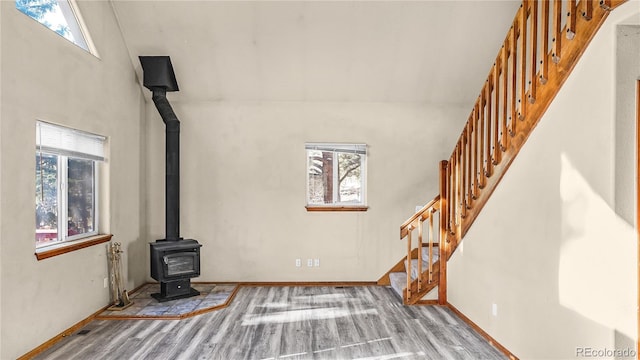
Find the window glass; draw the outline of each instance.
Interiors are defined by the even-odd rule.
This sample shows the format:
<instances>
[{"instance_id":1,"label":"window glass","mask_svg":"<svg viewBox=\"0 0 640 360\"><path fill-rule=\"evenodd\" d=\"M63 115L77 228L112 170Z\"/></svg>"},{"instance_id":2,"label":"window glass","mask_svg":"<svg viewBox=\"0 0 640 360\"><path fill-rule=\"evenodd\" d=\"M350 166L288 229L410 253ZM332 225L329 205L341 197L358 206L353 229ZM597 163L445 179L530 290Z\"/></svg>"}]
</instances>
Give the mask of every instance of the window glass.
<instances>
[{"instance_id":1,"label":"window glass","mask_svg":"<svg viewBox=\"0 0 640 360\"><path fill-rule=\"evenodd\" d=\"M58 156L48 154L40 153L36 155L36 245L39 246L45 245L58 240L58 190L59 186L58 177Z\"/></svg>"},{"instance_id":2,"label":"window glass","mask_svg":"<svg viewBox=\"0 0 640 360\"><path fill-rule=\"evenodd\" d=\"M365 205L365 179L366 145L356 144L319 144L306 144L308 169L307 174L307 199L308 205Z\"/></svg>"},{"instance_id":3,"label":"window glass","mask_svg":"<svg viewBox=\"0 0 640 360\"><path fill-rule=\"evenodd\" d=\"M97 53L87 34L80 14L73 0L15 0L16 8L22 12L73 43L87 51L97 56Z\"/></svg>"},{"instance_id":4,"label":"window glass","mask_svg":"<svg viewBox=\"0 0 640 360\"><path fill-rule=\"evenodd\" d=\"M95 212L94 201L95 194L94 189L95 174L94 169L94 161L88 160L68 158L68 187L67 197L68 201L68 222L67 235L70 237L76 235L94 232L95 228L94 223L94 216Z\"/></svg>"}]
</instances>

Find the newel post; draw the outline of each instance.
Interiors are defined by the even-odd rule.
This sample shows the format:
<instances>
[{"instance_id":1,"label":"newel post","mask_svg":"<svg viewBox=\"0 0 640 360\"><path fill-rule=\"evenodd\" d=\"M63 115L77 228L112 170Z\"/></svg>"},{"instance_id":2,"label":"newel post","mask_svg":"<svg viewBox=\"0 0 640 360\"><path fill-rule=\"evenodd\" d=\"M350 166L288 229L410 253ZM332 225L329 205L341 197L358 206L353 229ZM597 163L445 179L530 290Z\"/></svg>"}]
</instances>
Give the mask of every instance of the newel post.
<instances>
[{"instance_id":1,"label":"newel post","mask_svg":"<svg viewBox=\"0 0 640 360\"><path fill-rule=\"evenodd\" d=\"M439 246L439 261L438 304L443 305L447 305L447 282L446 282L448 251L448 243L446 240L448 235L447 224L448 226L448 221L447 217L449 213L448 208L449 205L447 196L448 192L447 186L448 182L447 175L448 162L444 160L440 162L439 176L440 198L440 215L439 219L440 223Z\"/></svg>"}]
</instances>

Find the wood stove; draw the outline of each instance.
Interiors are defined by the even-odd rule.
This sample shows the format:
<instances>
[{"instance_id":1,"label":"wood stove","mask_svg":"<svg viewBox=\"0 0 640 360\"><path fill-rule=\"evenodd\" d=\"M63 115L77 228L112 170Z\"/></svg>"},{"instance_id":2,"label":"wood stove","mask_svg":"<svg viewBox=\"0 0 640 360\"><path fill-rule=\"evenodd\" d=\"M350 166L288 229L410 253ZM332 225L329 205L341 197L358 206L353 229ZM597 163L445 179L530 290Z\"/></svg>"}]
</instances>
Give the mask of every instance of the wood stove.
<instances>
[{"instance_id":1,"label":"wood stove","mask_svg":"<svg viewBox=\"0 0 640 360\"><path fill-rule=\"evenodd\" d=\"M150 244L151 273L151 277L160 282L161 291L157 294L152 294L153 297L162 302L163 301L186 297L199 295L198 291L190 287L190 278L200 276L200 248L202 245L195 240L191 239L183 239L176 242L172 242L164 240L160 240Z\"/></svg>"},{"instance_id":2,"label":"wood stove","mask_svg":"<svg viewBox=\"0 0 640 360\"><path fill-rule=\"evenodd\" d=\"M179 137L180 131L180 122L166 97L166 92L179 90L170 58L166 56L139 56L143 70L143 85L153 92L152 99L165 124L165 134L166 138L165 155L166 186L165 191L166 237L150 244L150 257L151 277L160 282L160 293L151 295L161 302L198 295L200 292L190 287L190 279L200 275L200 245L196 240L180 238L179 232L179 181L180 147Z\"/></svg>"}]
</instances>

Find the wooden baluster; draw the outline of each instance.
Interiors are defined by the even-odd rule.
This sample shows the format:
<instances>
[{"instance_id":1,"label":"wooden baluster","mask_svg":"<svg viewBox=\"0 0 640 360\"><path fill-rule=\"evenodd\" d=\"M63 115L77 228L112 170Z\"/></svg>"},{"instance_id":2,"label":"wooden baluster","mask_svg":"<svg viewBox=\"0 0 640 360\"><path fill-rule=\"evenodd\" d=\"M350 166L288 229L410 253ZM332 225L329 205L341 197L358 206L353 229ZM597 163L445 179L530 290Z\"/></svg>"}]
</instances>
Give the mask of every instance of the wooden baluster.
<instances>
[{"instance_id":1,"label":"wooden baluster","mask_svg":"<svg viewBox=\"0 0 640 360\"><path fill-rule=\"evenodd\" d=\"M473 111L473 124L474 132L473 155L473 173L472 175L474 179L473 194L473 200L477 199L479 192L478 174L479 172L478 166L479 162L478 151L479 147L478 143L480 130L479 127L479 107L477 101Z\"/></svg>"},{"instance_id":2,"label":"wooden baluster","mask_svg":"<svg viewBox=\"0 0 640 360\"><path fill-rule=\"evenodd\" d=\"M567 25L567 30L566 35L567 39L572 40L575 36L576 29L577 11L577 5L576 0L569 0L569 13L567 14L568 18ZM587 0L582 0L585 1L589 1Z\"/></svg>"},{"instance_id":3,"label":"wooden baluster","mask_svg":"<svg viewBox=\"0 0 640 360\"><path fill-rule=\"evenodd\" d=\"M464 172L465 166L463 153L464 153L463 137L459 140L458 159L458 196L459 202L460 220L460 224L462 223L462 219L466 216L462 216L466 213L465 194L466 194L464 186Z\"/></svg>"},{"instance_id":4,"label":"wooden baluster","mask_svg":"<svg viewBox=\"0 0 640 360\"><path fill-rule=\"evenodd\" d=\"M460 149L462 145L460 141L457 142L455 151L456 157L456 164L455 168L456 174L455 178L456 180L456 194L454 195L456 198L456 225L460 225L462 221L462 201L460 197L462 190L462 186L460 176L460 155L461 157Z\"/></svg>"},{"instance_id":5,"label":"wooden baluster","mask_svg":"<svg viewBox=\"0 0 640 360\"><path fill-rule=\"evenodd\" d=\"M591 20L593 13L593 0L582 0L582 1L584 4L584 9L582 13L582 17L586 20L588 21Z\"/></svg>"},{"instance_id":6,"label":"wooden baluster","mask_svg":"<svg viewBox=\"0 0 640 360\"><path fill-rule=\"evenodd\" d=\"M492 176L493 172L492 147L493 149L492 137L493 131L492 126L494 121L493 110L492 94L494 85L493 84L493 75L495 71L495 64L490 72L488 80L486 86L486 95L485 99L486 103L486 144L485 149L486 153L485 158L485 171L484 175L488 177Z\"/></svg>"},{"instance_id":7,"label":"wooden baluster","mask_svg":"<svg viewBox=\"0 0 640 360\"><path fill-rule=\"evenodd\" d=\"M560 62L561 56L561 43L562 35L561 37L562 11L562 0L554 0L553 25L553 40L552 61L556 64Z\"/></svg>"},{"instance_id":8,"label":"wooden baluster","mask_svg":"<svg viewBox=\"0 0 640 360\"><path fill-rule=\"evenodd\" d=\"M485 161L484 157L485 151L485 106L486 82L485 84L485 88L482 90L479 101L479 123L478 130L479 142L478 151L479 155L478 166L479 167L477 175L478 179L478 185L480 189L484 188L486 184L485 177Z\"/></svg>"},{"instance_id":9,"label":"wooden baluster","mask_svg":"<svg viewBox=\"0 0 640 360\"><path fill-rule=\"evenodd\" d=\"M438 305L447 305L447 262L450 240L446 230L447 219L445 215L449 207L449 200L446 196L447 192L446 188L448 184L446 180L446 175L449 164L445 161L441 161L439 170L440 178L439 187L441 196L440 203L440 224L439 245L438 249L439 253L438 296Z\"/></svg>"},{"instance_id":10,"label":"wooden baluster","mask_svg":"<svg viewBox=\"0 0 640 360\"><path fill-rule=\"evenodd\" d=\"M440 189L440 221L441 241L445 241L449 242L449 237L446 235L450 232L448 228L449 220L449 188L448 190L449 182L449 162L443 159L440 163L439 175L440 177L439 187Z\"/></svg>"},{"instance_id":11,"label":"wooden baluster","mask_svg":"<svg viewBox=\"0 0 640 360\"><path fill-rule=\"evenodd\" d=\"M473 188L474 184L473 180L474 176L472 171L473 155L473 134L472 136L473 128L473 113L466 124L467 132L468 153L467 169L468 182L467 191L467 209L471 209L473 205Z\"/></svg>"},{"instance_id":12,"label":"wooden baluster","mask_svg":"<svg viewBox=\"0 0 640 360\"><path fill-rule=\"evenodd\" d=\"M454 217L455 203L453 197L454 186L453 177L453 168L455 165L454 160L455 156L452 156L449 161L446 169L447 175L447 184L446 188L447 194L447 208L448 216L449 232L451 235L455 235Z\"/></svg>"},{"instance_id":13,"label":"wooden baluster","mask_svg":"<svg viewBox=\"0 0 640 360\"><path fill-rule=\"evenodd\" d=\"M510 48L511 48L510 53L511 72L510 73L510 83L511 109L510 113L511 117L509 133L512 137L516 135L516 113L517 91L517 52L518 26L518 22L517 17L511 30L512 30Z\"/></svg>"},{"instance_id":14,"label":"wooden baluster","mask_svg":"<svg viewBox=\"0 0 640 360\"><path fill-rule=\"evenodd\" d=\"M468 178L467 167L468 159L467 155L468 151L467 134L467 127L465 126L460 140L462 145L461 162L461 175L462 179L461 190L461 216L463 219L466 218L467 206L467 198Z\"/></svg>"},{"instance_id":15,"label":"wooden baluster","mask_svg":"<svg viewBox=\"0 0 640 360\"><path fill-rule=\"evenodd\" d=\"M520 120L524 120L526 115L526 89L527 67L527 6L530 2L527 0L523 0L523 6L520 10L519 33L520 31L519 42L519 46L521 55L520 58L520 74L519 105L520 105L518 117Z\"/></svg>"},{"instance_id":16,"label":"wooden baluster","mask_svg":"<svg viewBox=\"0 0 640 360\"><path fill-rule=\"evenodd\" d=\"M421 218L417 218L418 224L418 273L417 279L418 283L418 291L422 291L422 278L423 268L422 264L423 258L422 254L423 234L423 223Z\"/></svg>"},{"instance_id":17,"label":"wooden baluster","mask_svg":"<svg viewBox=\"0 0 640 360\"><path fill-rule=\"evenodd\" d=\"M547 83L549 70L548 71L549 64L547 60L547 55L549 51L549 36L550 14L550 0L543 0L542 3L542 51L540 63L540 83L544 85ZM589 4L591 0L586 0Z\"/></svg>"},{"instance_id":18,"label":"wooden baluster","mask_svg":"<svg viewBox=\"0 0 640 360\"><path fill-rule=\"evenodd\" d=\"M459 214L457 225L456 234L456 238L460 238L462 235L462 219L461 214L462 210L461 210L464 204L461 200L461 196L464 191L462 187L461 176L461 168L463 165L460 160L461 160L461 141L456 146L456 151L457 155L456 162L456 168L457 180L456 184L457 190L457 198L459 206L457 210Z\"/></svg>"},{"instance_id":19,"label":"wooden baluster","mask_svg":"<svg viewBox=\"0 0 640 360\"><path fill-rule=\"evenodd\" d=\"M501 162L502 152L500 130L501 119L500 115L501 107L501 94L500 90L501 86L500 78L502 69L502 59L504 55L504 45L499 53L494 70L493 79L494 77L495 109L495 113L493 117L494 121L493 143L492 150L493 154L492 161L492 165L497 165ZM504 127L502 127L503 131Z\"/></svg>"},{"instance_id":20,"label":"wooden baluster","mask_svg":"<svg viewBox=\"0 0 640 360\"><path fill-rule=\"evenodd\" d=\"M432 274L433 256L433 238L434 230L433 213L434 215L436 211L437 210L433 209L429 217L429 231L428 229L429 234L428 263L428 282L432 284L433 278Z\"/></svg>"},{"instance_id":21,"label":"wooden baluster","mask_svg":"<svg viewBox=\"0 0 640 360\"><path fill-rule=\"evenodd\" d=\"M455 200L453 195L455 187L454 186L454 175L455 157L453 154L449 161L448 174L448 185L447 187L448 191L449 213L450 234L455 234Z\"/></svg>"},{"instance_id":22,"label":"wooden baluster","mask_svg":"<svg viewBox=\"0 0 640 360\"><path fill-rule=\"evenodd\" d=\"M413 226L414 225L410 224L407 229L408 229L407 236L407 262L406 271L407 275L406 288L406 292L407 302L411 299L411 270L412 266L411 262L412 244L412 234Z\"/></svg>"},{"instance_id":23,"label":"wooden baluster","mask_svg":"<svg viewBox=\"0 0 640 360\"><path fill-rule=\"evenodd\" d=\"M508 36L502 49L502 87L503 91L502 92L502 125L501 140L500 144L502 152L506 151L509 145L508 138L509 129L507 127L508 121L508 74L509 76L508 67L508 63L510 40L511 36Z\"/></svg>"},{"instance_id":24,"label":"wooden baluster","mask_svg":"<svg viewBox=\"0 0 640 360\"><path fill-rule=\"evenodd\" d=\"M529 76L530 82L529 95L528 99L531 104L535 103L536 96L537 82L536 78L538 38L537 39L538 27L538 0L531 0L530 4L531 44L530 65L531 67Z\"/></svg>"}]
</instances>

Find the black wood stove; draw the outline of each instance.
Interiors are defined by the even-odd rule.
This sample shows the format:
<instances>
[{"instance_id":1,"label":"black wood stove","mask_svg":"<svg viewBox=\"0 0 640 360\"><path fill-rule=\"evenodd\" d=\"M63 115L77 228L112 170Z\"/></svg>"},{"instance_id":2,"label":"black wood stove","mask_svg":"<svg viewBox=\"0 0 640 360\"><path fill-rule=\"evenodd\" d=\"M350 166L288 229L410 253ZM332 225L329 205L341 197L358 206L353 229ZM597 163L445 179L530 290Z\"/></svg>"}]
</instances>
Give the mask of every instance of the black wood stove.
<instances>
[{"instance_id":1,"label":"black wood stove","mask_svg":"<svg viewBox=\"0 0 640 360\"><path fill-rule=\"evenodd\" d=\"M179 91L171 61L168 56L139 56L143 71L143 85L153 92L152 99L166 126L166 191L165 195L166 205L166 238L150 243L150 259L151 277L160 282L160 293L152 294L154 298L161 302L198 295L200 293L191 287L190 279L200 275L200 249L202 245L195 240L181 238L179 226L180 188L179 183L180 153L180 123L166 97L166 92Z\"/></svg>"}]
</instances>

